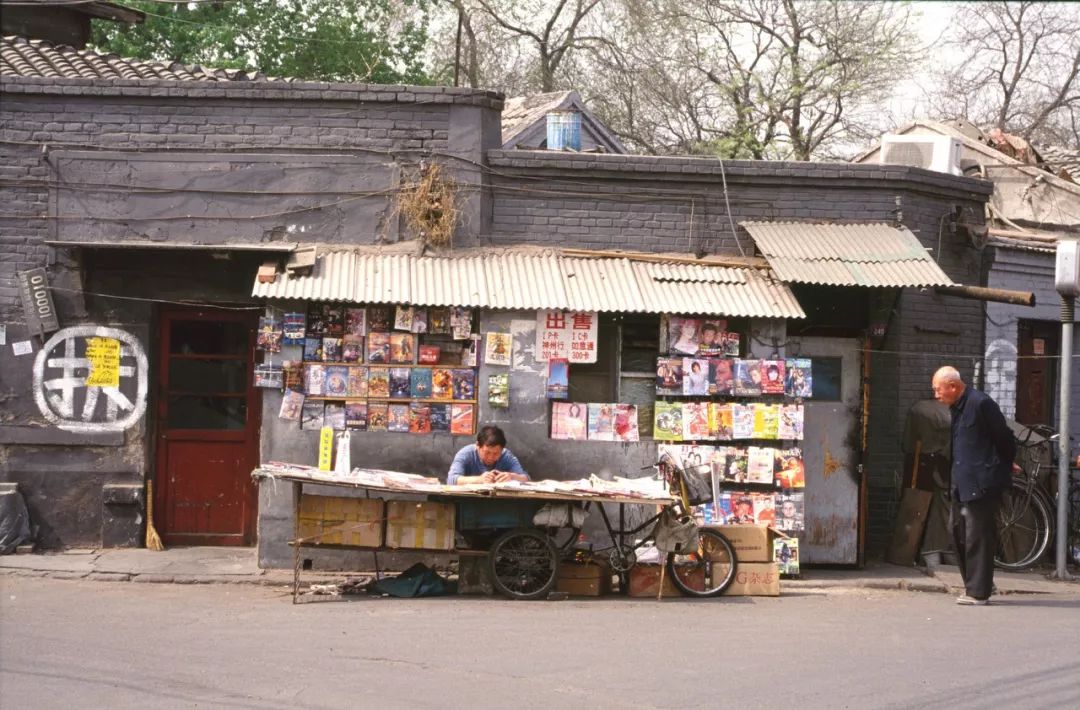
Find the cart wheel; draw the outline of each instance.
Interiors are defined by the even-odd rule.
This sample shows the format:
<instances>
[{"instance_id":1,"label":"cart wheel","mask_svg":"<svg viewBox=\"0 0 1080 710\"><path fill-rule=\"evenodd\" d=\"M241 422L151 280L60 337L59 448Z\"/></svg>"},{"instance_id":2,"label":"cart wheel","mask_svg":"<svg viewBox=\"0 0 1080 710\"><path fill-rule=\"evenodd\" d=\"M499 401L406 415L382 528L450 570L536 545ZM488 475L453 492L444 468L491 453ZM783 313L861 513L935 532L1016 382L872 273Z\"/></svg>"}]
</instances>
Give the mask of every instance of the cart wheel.
<instances>
[{"instance_id":1,"label":"cart wheel","mask_svg":"<svg viewBox=\"0 0 1080 710\"><path fill-rule=\"evenodd\" d=\"M636 562L636 553L633 547L623 544L613 548L609 554L608 561L613 571L620 573L625 573L635 566Z\"/></svg>"},{"instance_id":2,"label":"cart wheel","mask_svg":"<svg viewBox=\"0 0 1080 710\"><path fill-rule=\"evenodd\" d=\"M728 540L716 530L701 528L699 532L699 543L697 549L686 554L671 554L668 558L668 570L675 586L688 596L695 597L708 597L720 595L733 581L737 565L735 550Z\"/></svg>"},{"instance_id":3,"label":"cart wheel","mask_svg":"<svg viewBox=\"0 0 1080 710\"><path fill-rule=\"evenodd\" d=\"M498 592L509 598L519 600L532 600L544 598L555 583L558 563L557 553L549 537L535 530L520 529L506 532L495 541L488 554L489 566L493 585Z\"/></svg>"}]
</instances>

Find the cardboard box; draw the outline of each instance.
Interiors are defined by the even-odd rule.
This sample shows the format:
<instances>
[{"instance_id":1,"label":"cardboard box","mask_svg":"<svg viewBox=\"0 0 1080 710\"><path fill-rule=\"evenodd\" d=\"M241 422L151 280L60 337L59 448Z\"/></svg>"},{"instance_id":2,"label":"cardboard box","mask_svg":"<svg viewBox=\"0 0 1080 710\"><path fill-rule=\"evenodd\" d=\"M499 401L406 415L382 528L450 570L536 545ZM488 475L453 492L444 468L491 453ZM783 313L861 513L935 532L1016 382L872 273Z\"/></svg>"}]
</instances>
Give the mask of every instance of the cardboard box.
<instances>
[{"instance_id":1,"label":"cardboard box","mask_svg":"<svg viewBox=\"0 0 1080 710\"><path fill-rule=\"evenodd\" d=\"M555 587L555 591L564 592L573 596L601 596L610 592L610 586L611 574L606 565L592 563L586 564L567 562L562 562L559 566Z\"/></svg>"},{"instance_id":2,"label":"cardboard box","mask_svg":"<svg viewBox=\"0 0 1080 710\"><path fill-rule=\"evenodd\" d=\"M776 564L772 562L758 562L744 563L740 560L737 566L735 577L730 586L724 593L728 596L780 596L780 577Z\"/></svg>"},{"instance_id":3,"label":"cardboard box","mask_svg":"<svg viewBox=\"0 0 1080 710\"><path fill-rule=\"evenodd\" d=\"M298 514L300 538L311 543L349 545L364 547L380 547L383 542L383 528L384 508L383 501L379 499L302 495Z\"/></svg>"},{"instance_id":4,"label":"cardboard box","mask_svg":"<svg viewBox=\"0 0 1080 710\"><path fill-rule=\"evenodd\" d=\"M495 592L490 576L487 557L463 555L458 558L458 594L467 595L475 594L493 596Z\"/></svg>"},{"instance_id":5,"label":"cardboard box","mask_svg":"<svg viewBox=\"0 0 1080 710\"><path fill-rule=\"evenodd\" d=\"M750 525L724 525L715 527L734 547L739 565L746 563L771 562L773 558L773 540L787 536L782 533L766 526Z\"/></svg>"},{"instance_id":6,"label":"cardboard box","mask_svg":"<svg viewBox=\"0 0 1080 710\"><path fill-rule=\"evenodd\" d=\"M404 501L392 501L386 501L386 522L385 545L390 548L409 549L450 550L454 548L455 534L455 506L451 503Z\"/></svg>"},{"instance_id":7,"label":"cardboard box","mask_svg":"<svg viewBox=\"0 0 1080 710\"><path fill-rule=\"evenodd\" d=\"M633 597L656 597L659 585L661 573L661 565L637 564L629 571L628 596ZM673 597L682 596L681 592L671 580L670 574L664 572L663 597ZM696 570L690 578L692 586L695 580L699 588L704 588L704 570Z\"/></svg>"}]
</instances>

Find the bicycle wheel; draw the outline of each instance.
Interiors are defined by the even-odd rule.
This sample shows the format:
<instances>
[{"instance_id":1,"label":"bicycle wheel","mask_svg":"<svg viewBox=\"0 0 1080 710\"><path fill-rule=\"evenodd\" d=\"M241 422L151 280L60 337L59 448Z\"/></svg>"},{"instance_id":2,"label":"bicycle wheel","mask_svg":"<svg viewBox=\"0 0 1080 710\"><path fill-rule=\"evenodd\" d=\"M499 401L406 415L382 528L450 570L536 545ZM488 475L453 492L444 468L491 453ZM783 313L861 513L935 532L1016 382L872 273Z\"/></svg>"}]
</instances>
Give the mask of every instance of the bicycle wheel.
<instances>
[{"instance_id":1,"label":"bicycle wheel","mask_svg":"<svg viewBox=\"0 0 1080 710\"><path fill-rule=\"evenodd\" d=\"M999 568L1013 570L1023 569L1032 566L1042 557L1048 546L1051 535L1049 506L1040 494L1028 490L1024 484L1015 484L1003 493L997 520L998 543L994 561Z\"/></svg>"},{"instance_id":2,"label":"bicycle wheel","mask_svg":"<svg viewBox=\"0 0 1080 710\"><path fill-rule=\"evenodd\" d=\"M735 550L728 540L718 531L702 527L699 531L699 544L697 550L687 554L670 554L667 561L668 571L675 586L686 595L692 597L710 597L719 595L725 591L734 579L737 563Z\"/></svg>"},{"instance_id":3,"label":"bicycle wheel","mask_svg":"<svg viewBox=\"0 0 1080 710\"><path fill-rule=\"evenodd\" d=\"M533 600L545 597L555 583L557 573L558 557L556 550L549 537L535 530L521 529L508 531L495 540L488 554L489 567L493 585L498 592L509 598L519 600Z\"/></svg>"}]
</instances>

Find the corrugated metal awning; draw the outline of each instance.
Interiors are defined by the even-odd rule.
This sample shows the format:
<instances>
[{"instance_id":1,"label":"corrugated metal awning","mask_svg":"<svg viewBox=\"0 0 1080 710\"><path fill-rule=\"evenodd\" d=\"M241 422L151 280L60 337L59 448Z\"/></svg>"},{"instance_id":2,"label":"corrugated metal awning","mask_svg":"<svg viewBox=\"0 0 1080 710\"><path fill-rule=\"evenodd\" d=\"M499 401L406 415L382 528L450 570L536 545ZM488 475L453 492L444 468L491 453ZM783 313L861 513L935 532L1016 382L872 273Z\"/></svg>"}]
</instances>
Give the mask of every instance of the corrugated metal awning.
<instances>
[{"instance_id":1,"label":"corrugated metal awning","mask_svg":"<svg viewBox=\"0 0 1080 710\"><path fill-rule=\"evenodd\" d=\"M310 275L279 274L273 283L255 281L252 296L273 299L293 299L366 303L399 303L420 306L459 306L516 310L559 309L602 312L628 312L719 315L772 318L805 318L805 314L788 287L776 279L768 269L638 261L624 257L595 257L567 256L554 249L492 249L441 256L425 255L368 247L321 247Z\"/></svg>"},{"instance_id":2,"label":"corrugated metal awning","mask_svg":"<svg viewBox=\"0 0 1080 710\"><path fill-rule=\"evenodd\" d=\"M886 287L913 287L954 285L914 235L905 228L883 223L845 224L788 222L748 222L740 223L750 234L780 280L787 282L845 286Z\"/></svg>"}]
</instances>

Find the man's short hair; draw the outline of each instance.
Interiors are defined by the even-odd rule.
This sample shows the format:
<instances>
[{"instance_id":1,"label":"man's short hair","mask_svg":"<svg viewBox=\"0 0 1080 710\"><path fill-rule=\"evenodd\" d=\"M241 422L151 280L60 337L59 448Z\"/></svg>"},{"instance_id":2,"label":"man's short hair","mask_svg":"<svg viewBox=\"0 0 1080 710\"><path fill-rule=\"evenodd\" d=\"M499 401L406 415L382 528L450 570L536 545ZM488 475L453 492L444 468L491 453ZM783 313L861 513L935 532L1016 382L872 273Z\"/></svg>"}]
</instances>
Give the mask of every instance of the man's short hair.
<instances>
[{"instance_id":1,"label":"man's short hair","mask_svg":"<svg viewBox=\"0 0 1080 710\"><path fill-rule=\"evenodd\" d=\"M718 327L715 323L709 322L705 322L702 327L702 332L709 331L718 332Z\"/></svg>"},{"instance_id":2,"label":"man's short hair","mask_svg":"<svg viewBox=\"0 0 1080 710\"><path fill-rule=\"evenodd\" d=\"M480 429L477 436L477 445L481 447L498 445L505 448L506 444L506 437L502 429L493 425L487 425Z\"/></svg>"}]
</instances>

